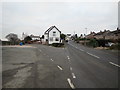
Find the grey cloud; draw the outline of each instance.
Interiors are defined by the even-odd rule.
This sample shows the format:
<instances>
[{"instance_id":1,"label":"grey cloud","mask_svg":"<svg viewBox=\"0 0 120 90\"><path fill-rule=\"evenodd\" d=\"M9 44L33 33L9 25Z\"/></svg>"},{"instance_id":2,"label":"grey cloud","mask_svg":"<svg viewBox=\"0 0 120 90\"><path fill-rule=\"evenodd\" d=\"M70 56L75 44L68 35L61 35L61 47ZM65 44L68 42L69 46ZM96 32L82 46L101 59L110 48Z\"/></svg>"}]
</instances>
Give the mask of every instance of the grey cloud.
<instances>
[{"instance_id":1,"label":"grey cloud","mask_svg":"<svg viewBox=\"0 0 120 90\"><path fill-rule=\"evenodd\" d=\"M88 34L91 30L92 31L98 32L99 30L108 29L112 29L110 30L116 29L117 25L117 21L118 17L117 12L117 2L115 3L99 3L95 2L87 3L89 2L83 3L59 3L61 2L57 3L53 2L53 3L30 3L15 3L9 2L11 3L3 3L2 9L3 19L3 37L4 39L5 35L11 32L14 32L20 35L23 33L21 32L26 32L29 34L31 34L42 35L46 29L50 27L51 25L55 25L64 33L72 33L72 35L75 30L77 34L85 33L85 29L87 26L88 30Z\"/></svg>"}]
</instances>

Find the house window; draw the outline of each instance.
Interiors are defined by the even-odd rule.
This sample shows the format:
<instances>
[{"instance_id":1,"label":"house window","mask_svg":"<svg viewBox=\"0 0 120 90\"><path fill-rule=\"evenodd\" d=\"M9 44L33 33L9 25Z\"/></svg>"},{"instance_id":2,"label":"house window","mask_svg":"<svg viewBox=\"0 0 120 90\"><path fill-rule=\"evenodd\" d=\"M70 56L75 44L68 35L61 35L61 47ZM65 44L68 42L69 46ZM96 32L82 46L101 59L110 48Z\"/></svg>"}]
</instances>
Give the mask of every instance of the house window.
<instances>
[{"instance_id":1,"label":"house window","mask_svg":"<svg viewBox=\"0 0 120 90\"><path fill-rule=\"evenodd\" d=\"M53 35L54 36L56 36L56 32L54 30Z\"/></svg>"},{"instance_id":2,"label":"house window","mask_svg":"<svg viewBox=\"0 0 120 90\"><path fill-rule=\"evenodd\" d=\"M53 41L53 37L50 37L50 41Z\"/></svg>"},{"instance_id":3,"label":"house window","mask_svg":"<svg viewBox=\"0 0 120 90\"><path fill-rule=\"evenodd\" d=\"M59 38L56 38L55 41L59 41Z\"/></svg>"}]
</instances>

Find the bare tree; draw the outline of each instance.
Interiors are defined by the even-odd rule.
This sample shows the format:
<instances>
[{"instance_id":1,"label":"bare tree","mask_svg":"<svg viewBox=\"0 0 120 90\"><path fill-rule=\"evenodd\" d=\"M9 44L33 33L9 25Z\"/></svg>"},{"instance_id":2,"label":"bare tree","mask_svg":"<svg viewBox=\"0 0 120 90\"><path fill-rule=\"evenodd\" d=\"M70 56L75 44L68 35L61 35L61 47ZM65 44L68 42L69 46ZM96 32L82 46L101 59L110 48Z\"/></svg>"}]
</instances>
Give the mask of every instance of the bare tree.
<instances>
[{"instance_id":1,"label":"bare tree","mask_svg":"<svg viewBox=\"0 0 120 90\"><path fill-rule=\"evenodd\" d=\"M13 33L8 34L5 38L7 38L12 44L16 44L17 41L18 43L19 38L18 40L18 35Z\"/></svg>"}]
</instances>

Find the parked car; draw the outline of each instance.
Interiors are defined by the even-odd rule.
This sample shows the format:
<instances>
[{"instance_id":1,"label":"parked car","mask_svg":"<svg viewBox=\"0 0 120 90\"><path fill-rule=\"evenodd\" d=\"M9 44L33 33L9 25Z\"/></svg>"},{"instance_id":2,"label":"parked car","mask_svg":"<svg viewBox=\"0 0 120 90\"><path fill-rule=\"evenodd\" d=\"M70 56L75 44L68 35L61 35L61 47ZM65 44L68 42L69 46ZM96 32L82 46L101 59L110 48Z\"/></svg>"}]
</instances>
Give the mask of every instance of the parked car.
<instances>
[{"instance_id":1,"label":"parked car","mask_svg":"<svg viewBox=\"0 0 120 90\"><path fill-rule=\"evenodd\" d=\"M68 40L65 41L68 42Z\"/></svg>"},{"instance_id":2,"label":"parked car","mask_svg":"<svg viewBox=\"0 0 120 90\"><path fill-rule=\"evenodd\" d=\"M113 43L109 42L105 44L105 46L109 47L115 44Z\"/></svg>"},{"instance_id":3,"label":"parked car","mask_svg":"<svg viewBox=\"0 0 120 90\"><path fill-rule=\"evenodd\" d=\"M32 42L30 41L26 42L29 44L32 44Z\"/></svg>"}]
</instances>

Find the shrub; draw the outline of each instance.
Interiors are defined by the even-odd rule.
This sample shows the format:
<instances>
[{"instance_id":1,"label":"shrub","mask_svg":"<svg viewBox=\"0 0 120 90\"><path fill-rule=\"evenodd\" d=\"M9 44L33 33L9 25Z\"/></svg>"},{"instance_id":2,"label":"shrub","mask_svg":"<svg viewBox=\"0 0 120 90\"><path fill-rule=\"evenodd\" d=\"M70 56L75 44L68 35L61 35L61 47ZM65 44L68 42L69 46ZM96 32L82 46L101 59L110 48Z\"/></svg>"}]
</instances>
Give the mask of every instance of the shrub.
<instances>
[{"instance_id":1,"label":"shrub","mask_svg":"<svg viewBox=\"0 0 120 90\"><path fill-rule=\"evenodd\" d=\"M108 49L111 49L120 50L120 42L119 44L113 45Z\"/></svg>"},{"instance_id":2,"label":"shrub","mask_svg":"<svg viewBox=\"0 0 120 90\"><path fill-rule=\"evenodd\" d=\"M88 46L97 47L98 45L98 41L95 39L91 39L87 44Z\"/></svg>"}]
</instances>

